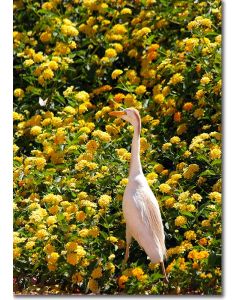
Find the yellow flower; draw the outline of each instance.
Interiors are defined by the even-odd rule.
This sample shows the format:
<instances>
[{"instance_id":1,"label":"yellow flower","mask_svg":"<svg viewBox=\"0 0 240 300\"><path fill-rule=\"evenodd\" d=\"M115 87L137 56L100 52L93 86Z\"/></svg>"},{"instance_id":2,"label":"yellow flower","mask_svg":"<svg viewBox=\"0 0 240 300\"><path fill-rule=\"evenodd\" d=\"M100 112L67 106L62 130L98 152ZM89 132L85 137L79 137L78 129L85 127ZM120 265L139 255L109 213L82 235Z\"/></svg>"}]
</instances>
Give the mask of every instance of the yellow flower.
<instances>
[{"instance_id":1,"label":"yellow flower","mask_svg":"<svg viewBox=\"0 0 240 300\"><path fill-rule=\"evenodd\" d=\"M197 27L198 27L198 22L194 21L190 21L192 22L189 22L187 26L188 30L191 30Z\"/></svg>"},{"instance_id":2,"label":"yellow flower","mask_svg":"<svg viewBox=\"0 0 240 300\"><path fill-rule=\"evenodd\" d=\"M159 263L151 263L150 261L149 265L148 265L151 270L155 270L159 268Z\"/></svg>"},{"instance_id":3,"label":"yellow flower","mask_svg":"<svg viewBox=\"0 0 240 300\"><path fill-rule=\"evenodd\" d=\"M76 272L78 273L74 273L72 276L72 282L75 283L79 284L80 283L83 281L83 277L80 272Z\"/></svg>"},{"instance_id":4,"label":"yellow flower","mask_svg":"<svg viewBox=\"0 0 240 300\"><path fill-rule=\"evenodd\" d=\"M43 251L49 254L55 251L55 247L54 246L50 244L46 244L46 245L43 250L45 250Z\"/></svg>"},{"instance_id":5,"label":"yellow flower","mask_svg":"<svg viewBox=\"0 0 240 300\"><path fill-rule=\"evenodd\" d=\"M123 178L119 183L120 185L125 186L126 186L128 182L128 178Z\"/></svg>"},{"instance_id":6,"label":"yellow flower","mask_svg":"<svg viewBox=\"0 0 240 300\"><path fill-rule=\"evenodd\" d=\"M138 279L139 281L139 279L143 274L144 276L144 273L142 269L143 268L137 267L132 270L132 275Z\"/></svg>"},{"instance_id":7,"label":"yellow flower","mask_svg":"<svg viewBox=\"0 0 240 300\"><path fill-rule=\"evenodd\" d=\"M174 206L175 200L173 197L171 197L165 200L165 206L169 208L172 208Z\"/></svg>"},{"instance_id":8,"label":"yellow flower","mask_svg":"<svg viewBox=\"0 0 240 300\"><path fill-rule=\"evenodd\" d=\"M172 144L177 144L182 140L177 136L175 136L171 138L170 141Z\"/></svg>"},{"instance_id":9,"label":"yellow flower","mask_svg":"<svg viewBox=\"0 0 240 300\"><path fill-rule=\"evenodd\" d=\"M30 131L31 134L35 136L39 135L42 131L42 128L39 126L33 126Z\"/></svg>"},{"instance_id":10,"label":"yellow flower","mask_svg":"<svg viewBox=\"0 0 240 300\"><path fill-rule=\"evenodd\" d=\"M117 126L107 125L106 124L106 129L107 133L108 133L115 136L116 135L119 133L119 128Z\"/></svg>"},{"instance_id":11,"label":"yellow flower","mask_svg":"<svg viewBox=\"0 0 240 300\"><path fill-rule=\"evenodd\" d=\"M40 36L40 40L44 43L46 43L50 41L52 37L52 36L51 32L43 32Z\"/></svg>"},{"instance_id":12,"label":"yellow flower","mask_svg":"<svg viewBox=\"0 0 240 300\"><path fill-rule=\"evenodd\" d=\"M210 150L210 157L212 160L216 159L220 159L221 157L221 149L217 148L219 147L214 147L214 148Z\"/></svg>"},{"instance_id":13,"label":"yellow flower","mask_svg":"<svg viewBox=\"0 0 240 300\"><path fill-rule=\"evenodd\" d=\"M211 28L212 24L212 21L210 19L206 18L199 20L199 22L200 24L209 28Z\"/></svg>"},{"instance_id":14,"label":"yellow flower","mask_svg":"<svg viewBox=\"0 0 240 300\"><path fill-rule=\"evenodd\" d=\"M102 195L98 201L99 206L103 208L106 208L108 205L109 207L109 205L111 201L111 197L107 195Z\"/></svg>"},{"instance_id":15,"label":"yellow flower","mask_svg":"<svg viewBox=\"0 0 240 300\"><path fill-rule=\"evenodd\" d=\"M16 121L14 120L18 120L22 121L24 118L24 116L23 115L16 112L13 112L13 120Z\"/></svg>"},{"instance_id":16,"label":"yellow flower","mask_svg":"<svg viewBox=\"0 0 240 300\"><path fill-rule=\"evenodd\" d=\"M112 79L115 79L120 76L123 72L123 71L119 69L115 69L112 73L111 75Z\"/></svg>"},{"instance_id":17,"label":"yellow flower","mask_svg":"<svg viewBox=\"0 0 240 300\"><path fill-rule=\"evenodd\" d=\"M103 274L102 273L102 268L100 267L98 267L94 269L91 274L91 277L95 279L100 278L101 278Z\"/></svg>"},{"instance_id":18,"label":"yellow flower","mask_svg":"<svg viewBox=\"0 0 240 300\"><path fill-rule=\"evenodd\" d=\"M37 238L42 239L44 239L48 234L48 232L44 229L39 229L36 233Z\"/></svg>"},{"instance_id":19,"label":"yellow flower","mask_svg":"<svg viewBox=\"0 0 240 300\"><path fill-rule=\"evenodd\" d=\"M217 267L214 271L214 272L217 276L221 276L221 271L219 267Z\"/></svg>"},{"instance_id":20,"label":"yellow flower","mask_svg":"<svg viewBox=\"0 0 240 300\"><path fill-rule=\"evenodd\" d=\"M95 280L91 278L90 279L88 283L88 286L91 291L91 292L96 293L97 293L99 289L98 284L99 283Z\"/></svg>"},{"instance_id":21,"label":"yellow flower","mask_svg":"<svg viewBox=\"0 0 240 300\"><path fill-rule=\"evenodd\" d=\"M106 270L109 270L111 272L109 273L114 273L115 271L115 265L111 262L107 262L106 265Z\"/></svg>"},{"instance_id":22,"label":"yellow flower","mask_svg":"<svg viewBox=\"0 0 240 300\"><path fill-rule=\"evenodd\" d=\"M113 58L117 56L117 54L116 50L112 48L108 48L105 52L105 56L108 58Z\"/></svg>"},{"instance_id":23,"label":"yellow flower","mask_svg":"<svg viewBox=\"0 0 240 300\"><path fill-rule=\"evenodd\" d=\"M183 81L184 77L179 73L175 73L177 74L174 74L171 78L169 82L169 84L171 84L175 85Z\"/></svg>"},{"instance_id":24,"label":"yellow flower","mask_svg":"<svg viewBox=\"0 0 240 300\"><path fill-rule=\"evenodd\" d=\"M183 177L187 179L191 179L195 174L195 173L199 171L199 166L196 164L190 164L186 169L183 174Z\"/></svg>"},{"instance_id":25,"label":"yellow flower","mask_svg":"<svg viewBox=\"0 0 240 300\"><path fill-rule=\"evenodd\" d=\"M49 68L48 68L44 70L42 74L43 78L46 79L52 79L54 76L54 72Z\"/></svg>"},{"instance_id":26,"label":"yellow flower","mask_svg":"<svg viewBox=\"0 0 240 300\"><path fill-rule=\"evenodd\" d=\"M118 287L119 285L120 289L124 289L125 287L125 285L128 280L128 276L124 275L121 275L118 279Z\"/></svg>"},{"instance_id":27,"label":"yellow flower","mask_svg":"<svg viewBox=\"0 0 240 300\"><path fill-rule=\"evenodd\" d=\"M199 100L204 97L205 92L201 89L197 91L195 95L195 97L198 101Z\"/></svg>"},{"instance_id":28,"label":"yellow flower","mask_svg":"<svg viewBox=\"0 0 240 300\"><path fill-rule=\"evenodd\" d=\"M83 222L85 220L86 216L85 212L83 211L79 211L77 212L76 213L76 220L80 222Z\"/></svg>"},{"instance_id":29,"label":"yellow flower","mask_svg":"<svg viewBox=\"0 0 240 300\"><path fill-rule=\"evenodd\" d=\"M67 254L67 262L72 265L74 265L78 264L79 260L79 255L78 257L77 253L75 253L71 252Z\"/></svg>"},{"instance_id":30,"label":"yellow flower","mask_svg":"<svg viewBox=\"0 0 240 300\"><path fill-rule=\"evenodd\" d=\"M192 252L191 250L188 254L188 258L193 259L199 260L207 258L209 255L208 251L203 250L203 251L192 250Z\"/></svg>"},{"instance_id":31,"label":"yellow flower","mask_svg":"<svg viewBox=\"0 0 240 300\"><path fill-rule=\"evenodd\" d=\"M99 228L96 226L92 227L89 231L89 235L90 235L95 238L98 236L99 236L99 232L100 232Z\"/></svg>"},{"instance_id":32,"label":"yellow flower","mask_svg":"<svg viewBox=\"0 0 240 300\"><path fill-rule=\"evenodd\" d=\"M54 224L58 221L57 220L56 216L49 216L46 221L47 225L49 226Z\"/></svg>"},{"instance_id":33,"label":"yellow flower","mask_svg":"<svg viewBox=\"0 0 240 300\"><path fill-rule=\"evenodd\" d=\"M118 241L118 239L116 238L117 237L111 236L107 238L107 240L113 243L119 242Z\"/></svg>"},{"instance_id":34,"label":"yellow flower","mask_svg":"<svg viewBox=\"0 0 240 300\"><path fill-rule=\"evenodd\" d=\"M20 88L18 88L14 90L14 96L18 98L23 98L24 96L24 91Z\"/></svg>"},{"instance_id":35,"label":"yellow flower","mask_svg":"<svg viewBox=\"0 0 240 300\"><path fill-rule=\"evenodd\" d=\"M51 193L52 194L48 194L43 197L43 202L55 204L59 204L63 199L62 200L62 196L58 195L55 195Z\"/></svg>"},{"instance_id":36,"label":"yellow flower","mask_svg":"<svg viewBox=\"0 0 240 300\"><path fill-rule=\"evenodd\" d=\"M75 242L68 242L65 247L66 247L66 250L71 252L72 251L76 251L77 249L78 244Z\"/></svg>"},{"instance_id":37,"label":"yellow flower","mask_svg":"<svg viewBox=\"0 0 240 300\"><path fill-rule=\"evenodd\" d=\"M159 188L162 193L170 194L169 193L171 192L171 188L170 185L169 185L165 183L161 184L160 184Z\"/></svg>"},{"instance_id":38,"label":"yellow flower","mask_svg":"<svg viewBox=\"0 0 240 300\"><path fill-rule=\"evenodd\" d=\"M114 43L113 46L117 52L118 53L124 52L123 51L123 46L119 43Z\"/></svg>"},{"instance_id":39,"label":"yellow flower","mask_svg":"<svg viewBox=\"0 0 240 300\"><path fill-rule=\"evenodd\" d=\"M127 31L126 27L124 25L120 24L117 24L113 26L112 30L115 34L119 34L121 35L126 33Z\"/></svg>"},{"instance_id":40,"label":"yellow flower","mask_svg":"<svg viewBox=\"0 0 240 300\"><path fill-rule=\"evenodd\" d=\"M183 157L188 158L190 155L191 157L191 152L187 150L187 152L186 150L183 154Z\"/></svg>"},{"instance_id":41,"label":"yellow flower","mask_svg":"<svg viewBox=\"0 0 240 300\"><path fill-rule=\"evenodd\" d=\"M205 227L210 227L211 225L210 220L203 220L201 223L202 226Z\"/></svg>"},{"instance_id":42,"label":"yellow flower","mask_svg":"<svg viewBox=\"0 0 240 300\"><path fill-rule=\"evenodd\" d=\"M24 61L23 65L26 67L28 67L34 64L34 61L32 59L28 59Z\"/></svg>"},{"instance_id":43,"label":"yellow flower","mask_svg":"<svg viewBox=\"0 0 240 300\"><path fill-rule=\"evenodd\" d=\"M164 168L162 164L158 164L154 166L154 171L158 172L156 173L161 173L162 172Z\"/></svg>"},{"instance_id":44,"label":"yellow flower","mask_svg":"<svg viewBox=\"0 0 240 300\"><path fill-rule=\"evenodd\" d=\"M61 32L66 35L69 36L73 37L77 36L79 32L78 31L74 26L70 25L63 24L61 27Z\"/></svg>"},{"instance_id":45,"label":"yellow flower","mask_svg":"<svg viewBox=\"0 0 240 300\"><path fill-rule=\"evenodd\" d=\"M88 93L84 91L81 91L79 92L74 96L76 100L80 102L80 101L84 102L88 102L90 99L90 97Z\"/></svg>"},{"instance_id":46,"label":"yellow flower","mask_svg":"<svg viewBox=\"0 0 240 300\"><path fill-rule=\"evenodd\" d=\"M202 85L208 84L210 82L210 78L206 75L204 75L201 79L200 81Z\"/></svg>"},{"instance_id":47,"label":"yellow flower","mask_svg":"<svg viewBox=\"0 0 240 300\"><path fill-rule=\"evenodd\" d=\"M42 4L42 9L50 10L53 9L54 5L52 2L46 2Z\"/></svg>"},{"instance_id":48,"label":"yellow flower","mask_svg":"<svg viewBox=\"0 0 240 300\"><path fill-rule=\"evenodd\" d=\"M38 63L43 61L44 59L44 54L43 56L42 52L37 52L39 53L34 54L33 58L34 62L37 62Z\"/></svg>"},{"instance_id":49,"label":"yellow flower","mask_svg":"<svg viewBox=\"0 0 240 300\"><path fill-rule=\"evenodd\" d=\"M132 49L128 52L128 56L130 57L134 57L135 59L138 55L138 53L137 49Z\"/></svg>"},{"instance_id":50,"label":"yellow flower","mask_svg":"<svg viewBox=\"0 0 240 300\"><path fill-rule=\"evenodd\" d=\"M135 89L135 93L138 95L141 95L145 93L146 91L146 86L144 85L140 85Z\"/></svg>"},{"instance_id":51,"label":"yellow flower","mask_svg":"<svg viewBox=\"0 0 240 300\"><path fill-rule=\"evenodd\" d=\"M22 252L21 248L17 247L13 249L13 258L17 258L21 256L21 252Z\"/></svg>"},{"instance_id":52,"label":"yellow flower","mask_svg":"<svg viewBox=\"0 0 240 300\"><path fill-rule=\"evenodd\" d=\"M130 14L131 15L132 14L132 10L128 8L123 8L120 12L120 14Z\"/></svg>"},{"instance_id":53,"label":"yellow flower","mask_svg":"<svg viewBox=\"0 0 240 300\"><path fill-rule=\"evenodd\" d=\"M140 38L147 35L147 34L151 32L151 29L148 27L143 27L143 28L134 33L134 35L138 38Z\"/></svg>"},{"instance_id":54,"label":"yellow flower","mask_svg":"<svg viewBox=\"0 0 240 300\"><path fill-rule=\"evenodd\" d=\"M200 118L204 116L204 110L200 108L199 108L195 110L193 114L195 118L199 119Z\"/></svg>"},{"instance_id":55,"label":"yellow flower","mask_svg":"<svg viewBox=\"0 0 240 300\"><path fill-rule=\"evenodd\" d=\"M77 254L79 258L83 258L86 254L86 252L82 246L77 246Z\"/></svg>"},{"instance_id":56,"label":"yellow flower","mask_svg":"<svg viewBox=\"0 0 240 300\"><path fill-rule=\"evenodd\" d=\"M194 193L193 195L192 193L191 199L197 202L200 202L202 200L202 196L200 194L196 193Z\"/></svg>"},{"instance_id":57,"label":"yellow flower","mask_svg":"<svg viewBox=\"0 0 240 300\"><path fill-rule=\"evenodd\" d=\"M75 109L71 106L67 106L62 110L65 112L69 114L74 115L77 113Z\"/></svg>"},{"instance_id":58,"label":"yellow flower","mask_svg":"<svg viewBox=\"0 0 240 300\"><path fill-rule=\"evenodd\" d=\"M199 44L199 39L197 38L187 38L184 40L185 44L185 51L190 52Z\"/></svg>"},{"instance_id":59,"label":"yellow flower","mask_svg":"<svg viewBox=\"0 0 240 300\"><path fill-rule=\"evenodd\" d=\"M150 172L152 173L147 174L146 178L148 182L148 183L152 184L156 182L158 177L158 175L154 172Z\"/></svg>"},{"instance_id":60,"label":"yellow flower","mask_svg":"<svg viewBox=\"0 0 240 300\"><path fill-rule=\"evenodd\" d=\"M197 242L202 246L206 246L208 244L208 240L204 237L202 238Z\"/></svg>"},{"instance_id":61,"label":"yellow flower","mask_svg":"<svg viewBox=\"0 0 240 300\"><path fill-rule=\"evenodd\" d=\"M100 138L98 139L105 142L110 142L111 140L111 136L106 132L104 132L100 130L95 130L94 132L93 130L92 136Z\"/></svg>"},{"instance_id":62,"label":"yellow flower","mask_svg":"<svg viewBox=\"0 0 240 300\"><path fill-rule=\"evenodd\" d=\"M79 235L84 238L88 236L89 232L90 231L86 228L83 229L79 231Z\"/></svg>"},{"instance_id":63,"label":"yellow flower","mask_svg":"<svg viewBox=\"0 0 240 300\"><path fill-rule=\"evenodd\" d=\"M148 142L147 143L147 139L142 137L141 139L140 137L140 149L141 153L143 153L148 149L149 149L150 146Z\"/></svg>"},{"instance_id":64,"label":"yellow flower","mask_svg":"<svg viewBox=\"0 0 240 300\"><path fill-rule=\"evenodd\" d=\"M66 97L70 96L73 92L74 86L71 86L67 88L63 93L64 97Z\"/></svg>"},{"instance_id":65,"label":"yellow flower","mask_svg":"<svg viewBox=\"0 0 240 300\"><path fill-rule=\"evenodd\" d=\"M54 264L48 263L47 266L50 272L51 271L55 271L57 268L58 267Z\"/></svg>"},{"instance_id":66,"label":"yellow flower","mask_svg":"<svg viewBox=\"0 0 240 300\"><path fill-rule=\"evenodd\" d=\"M175 220L175 225L178 226L182 226L186 224L187 222L187 221L186 217L182 216L178 216Z\"/></svg>"},{"instance_id":67,"label":"yellow flower","mask_svg":"<svg viewBox=\"0 0 240 300\"><path fill-rule=\"evenodd\" d=\"M98 149L99 145L99 144L98 142L94 140L90 140L86 145L87 150L90 152L94 152Z\"/></svg>"},{"instance_id":68,"label":"yellow flower","mask_svg":"<svg viewBox=\"0 0 240 300\"><path fill-rule=\"evenodd\" d=\"M215 37L215 40L217 44L221 45L222 41L222 35L219 35Z\"/></svg>"},{"instance_id":69,"label":"yellow flower","mask_svg":"<svg viewBox=\"0 0 240 300\"><path fill-rule=\"evenodd\" d=\"M162 150L165 151L169 149L172 145L172 144L168 142L169 143L164 143L162 146Z\"/></svg>"},{"instance_id":70,"label":"yellow flower","mask_svg":"<svg viewBox=\"0 0 240 300\"><path fill-rule=\"evenodd\" d=\"M30 250L35 246L35 242L33 241L28 241L25 246L25 249Z\"/></svg>"},{"instance_id":71,"label":"yellow flower","mask_svg":"<svg viewBox=\"0 0 240 300\"><path fill-rule=\"evenodd\" d=\"M52 264L56 263L59 257L59 254L57 252L53 252L51 253L47 256L47 258L48 262Z\"/></svg>"},{"instance_id":72,"label":"yellow flower","mask_svg":"<svg viewBox=\"0 0 240 300\"><path fill-rule=\"evenodd\" d=\"M212 192L209 194L209 198L212 200L214 200L219 204L221 204L222 196L221 198L221 193L214 191L216 192Z\"/></svg>"},{"instance_id":73,"label":"yellow flower","mask_svg":"<svg viewBox=\"0 0 240 300\"><path fill-rule=\"evenodd\" d=\"M187 230L184 234L185 238L190 241L191 240L195 240L196 238L196 233L194 231L190 230L188 232Z\"/></svg>"},{"instance_id":74,"label":"yellow flower","mask_svg":"<svg viewBox=\"0 0 240 300\"><path fill-rule=\"evenodd\" d=\"M190 194L189 191L184 192L180 193L178 197L178 201L182 202L186 201L189 197Z\"/></svg>"},{"instance_id":75,"label":"yellow flower","mask_svg":"<svg viewBox=\"0 0 240 300\"><path fill-rule=\"evenodd\" d=\"M34 162L38 170L43 170L46 164L46 159L42 157L37 157Z\"/></svg>"}]
</instances>

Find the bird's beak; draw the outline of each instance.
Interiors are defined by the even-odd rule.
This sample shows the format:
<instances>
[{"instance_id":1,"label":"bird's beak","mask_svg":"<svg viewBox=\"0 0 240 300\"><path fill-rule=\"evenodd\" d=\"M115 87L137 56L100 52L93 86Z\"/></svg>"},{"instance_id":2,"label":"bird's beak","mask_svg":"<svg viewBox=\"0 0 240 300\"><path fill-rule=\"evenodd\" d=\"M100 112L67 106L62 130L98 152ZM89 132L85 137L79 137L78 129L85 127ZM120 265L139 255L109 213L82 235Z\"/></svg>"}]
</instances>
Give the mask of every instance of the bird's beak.
<instances>
[{"instance_id":1,"label":"bird's beak","mask_svg":"<svg viewBox=\"0 0 240 300\"><path fill-rule=\"evenodd\" d=\"M117 117L121 117L127 114L126 113L125 111L111 111L113 112L109 112L109 115Z\"/></svg>"}]
</instances>

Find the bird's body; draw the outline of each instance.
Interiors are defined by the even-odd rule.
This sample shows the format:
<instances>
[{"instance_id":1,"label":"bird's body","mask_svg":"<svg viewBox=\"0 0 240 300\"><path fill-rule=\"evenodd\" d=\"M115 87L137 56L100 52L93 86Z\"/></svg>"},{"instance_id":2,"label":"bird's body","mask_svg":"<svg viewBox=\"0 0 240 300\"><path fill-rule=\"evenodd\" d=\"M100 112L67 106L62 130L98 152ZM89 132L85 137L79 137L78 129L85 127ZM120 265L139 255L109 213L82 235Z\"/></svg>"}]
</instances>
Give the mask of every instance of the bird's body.
<instances>
[{"instance_id":1,"label":"bird's body","mask_svg":"<svg viewBox=\"0 0 240 300\"><path fill-rule=\"evenodd\" d=\"M163 261L166 251L164 241L164 233L162 223L161 215L159 209L158 203L143 174L140 174L135 177L130 179L124 193L123 200L123 212L126 223L126 227L128 231L128 235L134 238L145 251L149 257L152 263L158 263Z\"/></svg>"},{"instance_id":2,"label":"bird's body","mask_svg":"<svg viewBox=\"0 0 240 300\"><path fill-rule=\"evenodd\" d=\"M129 249L132 237L134 238L145 251L152 263L161 263L166 282L167 278L163 261L166 254L164 230L160 211L158 203L143 173L140 158L140 143L141 121L140 116L137 110L133 108L129 108L121 112L111 112L110 114L114 116L120 117L133 125L134 131L131 148L131 154L130 169L128 179L128 183L125 190L123 198L123 212L126 223L126 250L124 262L125 264L129 256Z\"/></svg>"}]
</instances>

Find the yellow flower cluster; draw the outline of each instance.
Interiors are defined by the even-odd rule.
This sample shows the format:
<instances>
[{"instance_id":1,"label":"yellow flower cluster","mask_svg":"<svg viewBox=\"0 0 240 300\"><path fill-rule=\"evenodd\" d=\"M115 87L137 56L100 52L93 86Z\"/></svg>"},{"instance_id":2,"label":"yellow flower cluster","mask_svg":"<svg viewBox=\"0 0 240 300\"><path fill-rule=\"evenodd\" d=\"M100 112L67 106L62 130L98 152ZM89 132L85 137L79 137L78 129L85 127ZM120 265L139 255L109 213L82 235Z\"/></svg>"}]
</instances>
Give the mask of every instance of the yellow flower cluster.
<instances>
[{"instance_id":1,"label":"yellow flower cluster","mask_svg":"<svg viewBox=\"0 0 240 300\"><path fill-rule=\"evenodd\" d=\"M108 207L111 201L111 197L107 195L103 195L99 198L98 202L99 206L103 208L104 208Z\"/></svg>"},{"instance_id":2,"label":"yellow flower cluster","mask_svg":"<svg viewBox=\"0 0 240 300\"><path fill-rule=\"evenodd\" d=\"M207 258L209 256L209 252L204 250L203 251L191 250L188 254L188 258L195 260L201 260Z\"/></svg>"}]
</instances>

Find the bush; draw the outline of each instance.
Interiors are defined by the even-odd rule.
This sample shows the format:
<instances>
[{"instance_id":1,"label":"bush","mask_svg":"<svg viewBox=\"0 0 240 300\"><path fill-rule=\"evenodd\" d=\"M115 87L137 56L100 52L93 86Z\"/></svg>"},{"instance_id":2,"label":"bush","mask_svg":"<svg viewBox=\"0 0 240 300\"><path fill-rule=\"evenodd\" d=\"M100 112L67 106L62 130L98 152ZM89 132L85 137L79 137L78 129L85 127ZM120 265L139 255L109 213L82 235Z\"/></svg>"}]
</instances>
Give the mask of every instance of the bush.
<instances>
[{"instance_id":1,"label":"bush","mask_svg":"<svg viewBox=\"0 0 240 300\"><path fill-rule=\"evenodd\" d=\"M57 293L146 294L221 294L221 1L206 1L140 0L136 1L112 0L65 0L37 1L15 0L14 5L14 189L14 288L16 293ZM127 269L120 270L125 250L125 225L122 213L121 202L128 175L132 127L120 120L111 118L108 113L120 107L134 107L139 110L142 118L141 157L144 172L151 187L159 202L166 232L166 245L168 250L167 271L169 275L169 286L163 283L160 265L152 265L136 242L132 244Z\"/></svg>"}]
</instances>

